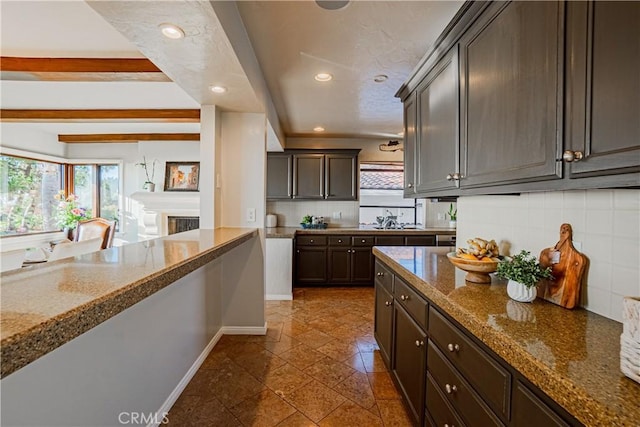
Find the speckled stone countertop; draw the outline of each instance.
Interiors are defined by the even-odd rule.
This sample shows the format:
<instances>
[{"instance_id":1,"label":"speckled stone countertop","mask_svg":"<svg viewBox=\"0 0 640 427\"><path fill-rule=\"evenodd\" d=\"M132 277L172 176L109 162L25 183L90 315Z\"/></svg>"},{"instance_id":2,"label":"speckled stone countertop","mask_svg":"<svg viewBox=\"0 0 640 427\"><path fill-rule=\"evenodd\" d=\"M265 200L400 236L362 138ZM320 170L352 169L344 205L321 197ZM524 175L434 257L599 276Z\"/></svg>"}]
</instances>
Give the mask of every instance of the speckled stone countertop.
<instances>
[{"instance_id":1,"label":"speckled stone countertop","mask_svg":"<svg viewBox=\"0 0 640 427\"><path fill-rule=\"evenodd\" d=\"M156 239L108 249L89 254L28 267L2 274L0 288L2 297L0 303L0 377L3 378L119 313L214 259L258 235L257 229L239 228L222 228L214 230L194 230Z\"/></svg>"},{"instance_id":2,"label":"speckled stone countertop","mask_svg":"<svg viewBox=\"0 0 640 427\"><path fill-rule=\"evenodd\" d=\"M621 374L619 359L622 324L582 309L568 310L539 299L530 304L517 303L506 295L506 282L496 279L489 285L479 285L464 281L464 273L453 266L446 257L447 248L401 247L374 247L373 254L435 304L461 324L507 362L585 425L640 426L640 386Z\"/></svg>"},{"instance_id":3,"label":"speckled stone countertop","mask_svg":"<svg viewBox=\"0 0 640 427\"><path fill-rule=\"evenodd\" d=\"M452 235L456 234L456 230L451 228L429 228L407 229L390 229L384 230L380 229L376 229L371 226L363 226L361 227L335 228L319 229L305 229L293 227L285 227L265 228L265 232L266 238L294 238L296 234L316 234L339 235L400 235L428 235L441 234Z\"/></svg>"}]
</instances>

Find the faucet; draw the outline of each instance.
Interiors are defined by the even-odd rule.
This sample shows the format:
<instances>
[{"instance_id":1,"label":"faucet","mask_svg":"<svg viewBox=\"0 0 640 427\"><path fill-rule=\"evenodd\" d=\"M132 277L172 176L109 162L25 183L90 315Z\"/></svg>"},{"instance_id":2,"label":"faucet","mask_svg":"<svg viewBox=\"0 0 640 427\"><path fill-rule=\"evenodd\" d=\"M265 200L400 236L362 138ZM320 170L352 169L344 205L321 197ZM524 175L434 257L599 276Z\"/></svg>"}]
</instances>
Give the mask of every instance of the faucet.
<instances>
[{"instance_id":1,"label":"faucet","mask_svg":"<svg viewBox=\"0 0 640 427\"><path fill-rule=\"evenodd\" d=\"M393 228L393 229L398 228L397 218L398 217L391 212L392 211L386 210L387 214L388 214L384 219L383 227L384 229L388 229Z\"/></svg>"}]
</instances>

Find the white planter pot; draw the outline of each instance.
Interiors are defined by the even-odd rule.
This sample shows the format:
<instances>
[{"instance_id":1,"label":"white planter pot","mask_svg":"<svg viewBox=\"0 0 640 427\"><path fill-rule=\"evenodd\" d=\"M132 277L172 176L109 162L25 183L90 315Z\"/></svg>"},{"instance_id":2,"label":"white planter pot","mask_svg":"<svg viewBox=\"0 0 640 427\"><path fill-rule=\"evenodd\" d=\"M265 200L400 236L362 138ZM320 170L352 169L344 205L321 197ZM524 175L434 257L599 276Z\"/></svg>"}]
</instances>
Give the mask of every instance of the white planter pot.
<instances>
[{"instance_id":1,"label":"white planter pot","mask_svg":"<svg viewBox=\"0 0 640 427\"><path fill-rule=\"evenodd\" d=\"M149 192L155 192L155 183L150 182L146 182L143 187L145 189Z\"/></svg>"},{"instance_id":2,"label":"white planter pot","mask_svg":"<svg viewBox=\"0 0 640 427\"><path fill-rule=\"evenodd\" d=\"M451 220L449 222L449 228L456 228L457 225L457 221Z\"/></svg>"},{"instance_id":3,"label":"white planter pot","mask_svg":"<svg viewBox=\"0 0 640 427\"><path fill-rule=\"evenodd\" d=\"M537 294L537 290L535 286L531 287L527 287L520 283L509 279L507 286L507 294L514 300L520 302L531 302L536 299Z\"/></svg>"}]
</instances>

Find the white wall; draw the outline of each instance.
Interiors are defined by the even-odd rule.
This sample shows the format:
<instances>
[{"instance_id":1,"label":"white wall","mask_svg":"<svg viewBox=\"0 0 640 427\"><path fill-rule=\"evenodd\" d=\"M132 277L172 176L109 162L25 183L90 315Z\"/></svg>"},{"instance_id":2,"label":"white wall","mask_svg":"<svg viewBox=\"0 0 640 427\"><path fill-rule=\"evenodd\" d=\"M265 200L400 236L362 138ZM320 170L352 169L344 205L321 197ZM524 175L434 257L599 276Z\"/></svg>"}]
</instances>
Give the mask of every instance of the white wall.
<instances>
[{"instance_id":1,"label":"white wall","mask_svg":"<svg viewBox=\"0 0 640 427\"><path fill-rule=\"evenodd\" d=\"M0 126L0 144L4 147L12 148L40 154L62 157L66 157L66 144L58 143L56 135L36 128L32 128L19 123L2 123Z\"/></svg>"},{"instance_id":2,"label":"white wall","mask_svg":"<svg viewBox=\"0 0 640 427\"><path fill-rule=\"evenodd\" d=\"M591 311L621 322L623 296L640 296L640 190L630 189L616 190L598 190L564 191L523 194L519 196L490 196L462 197L458 199L458 227L457 234L459 245L464 246L467 239L479 236L511 243L511 254L525 249L538 256L542 249L553 246L559 239L559 231L561 223L571 223L573 230L573 239L577 249L588 257L589 263L585 288L582 289L582 306Z\"/></svg>"},{"instance_id":3,"label":"white wall","mask_svg":"<svg viewBox=\"0 0 640 427\"><path fill-rule=\"evenodd\" d=\"M271 201L267 203L267 207L268 213L277 215L279 227L300 227L301 220L306 215L319 216L323 216L329 227L333 228L346 227L357 227L359 216L359 201L327 201L323 200L313 201L299 201ZM332 218L333 212L341 212L341 219L336 219Z\"/></svg>"},{"instance_id":4,"label":"white wall","mask_svg":"<svg viewBox=\"0 0 640 427\"><path fill-rule=\"evenodd\" d=\"M359 161L373 161L377 162L386 161L403 162L403 151L389 152L383 152L379 150L379 145L388 143L389 139L367 139L345 138L286 138L286 149L302 148L307 149L361 149L359 156ZM402 141L401 137L394 138L394 140Z\"/></svg>"}]
</instances>

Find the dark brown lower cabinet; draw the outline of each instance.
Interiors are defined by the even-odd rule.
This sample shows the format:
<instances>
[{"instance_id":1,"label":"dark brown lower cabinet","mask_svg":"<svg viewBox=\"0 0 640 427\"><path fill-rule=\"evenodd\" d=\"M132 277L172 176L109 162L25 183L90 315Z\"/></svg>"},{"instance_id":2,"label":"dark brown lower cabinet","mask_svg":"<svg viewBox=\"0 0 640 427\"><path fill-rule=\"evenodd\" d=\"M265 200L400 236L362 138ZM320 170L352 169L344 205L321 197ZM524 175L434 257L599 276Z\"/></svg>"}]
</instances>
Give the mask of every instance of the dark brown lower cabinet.
<instances>
[{"instance_id":1,"label":"dark brown lower cabinet","mask_svg":"<svg viewBox=\"0 0 640 427\"><path fill-rule=\"evenodd\" d=\"M351 268L352 264L351 257L351 247L330 247L328 250L328 278L327 282L331 284L344 284L351 281Z\"/></svg>"},{"instance_id":2,"label":"dark brown lower cabinet","mask_svg":"<svg viewBox=\"0 0 640 427\"><path fill-rule=\"evenodd\" d=\"M546 404L532 392L520 381L516 381L513 396L513 416L512 425L520 427L531 427L546 426L550 427L557 426L570 426L562 419Z\"/></svg>"},{"instance_id":3,"label":"dark brown lower cabinet","mask_svg":"<svg viewBox=\"0 0 640 427\"><path fill-rule=\"evenodd\" d=\"M394 302L393 297L377 279L375 285L375 311L374 336L379 346L381 355L388 368L391 367L391 363L393 332L393 308Z\"/></svg>"},{"instance_id":4,"label":"dark brown lower cabinet","mask_svg":"<svg viewBox=\"0 0 640 427\"><path fill-rule=\"evenodd\" d=\"M298 247L296 250L296 265L296 284L322 284L327 282L327 247Z\"/></svg>"},{"instance_id":5,"label":"dark brown lower cabinet","mask_svg":"<svg viewBox=\"0 0 640 427\"><path fill-rule=\"evenodd\" d=\"M426 396L426 404L427 410L425 416L426 424L433 427L443 427L441 426L459 427L463 426L463 424L440 391L433 378L429 373L427 373Z\"/></svg>"},{"instance_id":6,"label":"dark brown lower cabinet","mask_svg":"<svg viewBox=\"0 0 640 427\"><path fill-rule=\"evenodd\" d=\"M426 351L427 335L399 304L394 304L394 316L395 332L393 342L393 374L400 387L401 391L416 425L423 425L425 380L426 376Z\"/></svg>"},{"instance_id":7,"label":"dark brown lower cabinet","mask_svg":"<svg viewBox=\"0 0 640 427\"><path fill-rule=\"evenodd\" d=\"M374 260L371 247L355 247L351 249L351 282L355 284L370 284L373 280L373 266Z\"/></svg>"}]
</instances>

